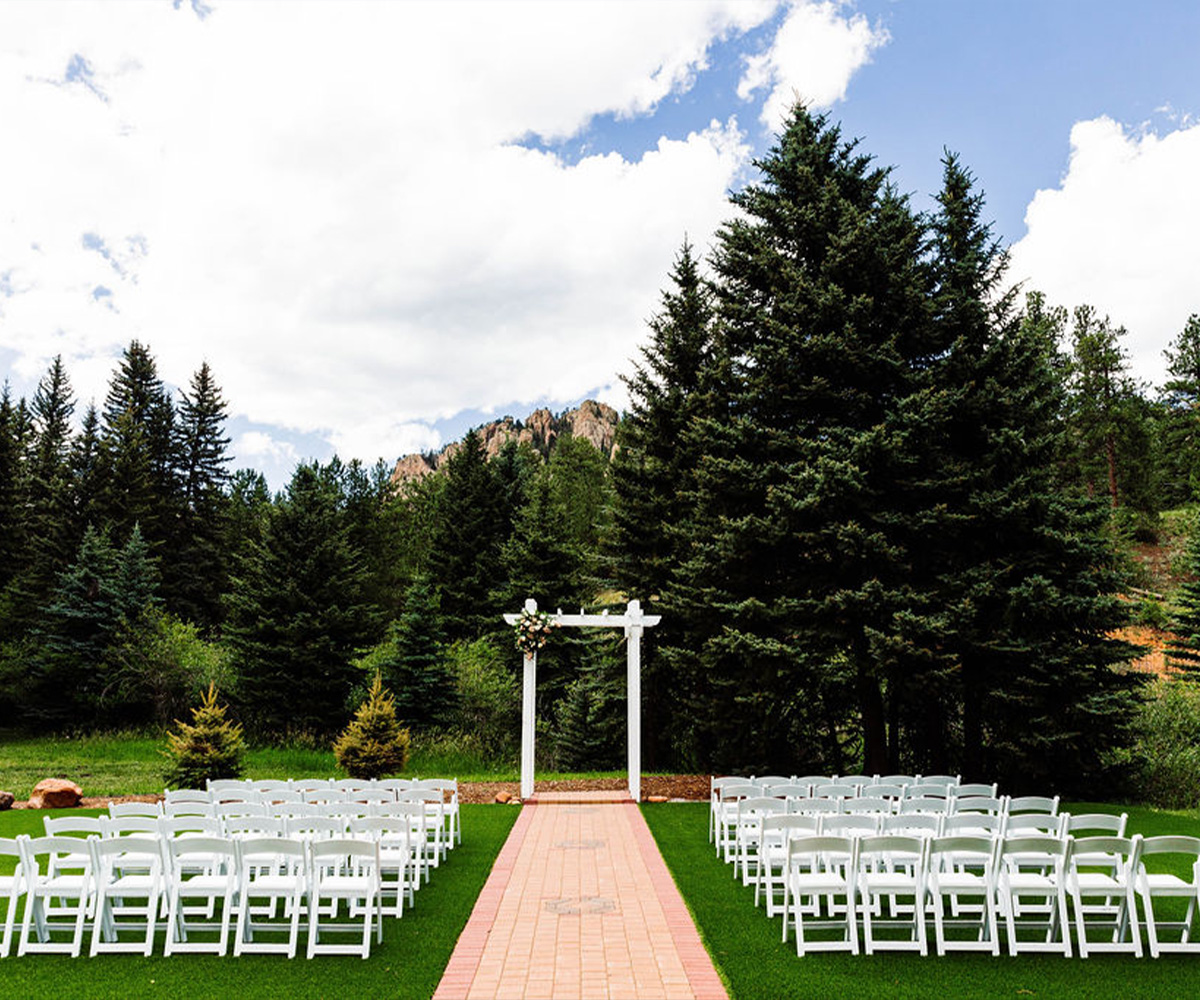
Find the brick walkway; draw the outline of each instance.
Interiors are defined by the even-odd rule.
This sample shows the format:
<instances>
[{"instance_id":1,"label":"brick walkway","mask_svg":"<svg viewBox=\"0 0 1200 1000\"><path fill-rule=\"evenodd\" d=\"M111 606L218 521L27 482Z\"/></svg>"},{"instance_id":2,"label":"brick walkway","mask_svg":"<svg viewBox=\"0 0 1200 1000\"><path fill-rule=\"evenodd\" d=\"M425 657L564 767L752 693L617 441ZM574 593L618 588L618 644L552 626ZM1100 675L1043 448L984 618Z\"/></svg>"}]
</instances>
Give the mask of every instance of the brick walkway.
<instances>
[{"instance_id":1,"label":"brick walkway","mask_svg":"<svg viewBox=\"0 0 1200 1000\"><path fill-rule=\"evenodd\" d=\"M697 1000L724 1000L727 996L638 808L625 792L543 793L524 805L453 953L433 1000Z\"/></svg>"}]
</instances>

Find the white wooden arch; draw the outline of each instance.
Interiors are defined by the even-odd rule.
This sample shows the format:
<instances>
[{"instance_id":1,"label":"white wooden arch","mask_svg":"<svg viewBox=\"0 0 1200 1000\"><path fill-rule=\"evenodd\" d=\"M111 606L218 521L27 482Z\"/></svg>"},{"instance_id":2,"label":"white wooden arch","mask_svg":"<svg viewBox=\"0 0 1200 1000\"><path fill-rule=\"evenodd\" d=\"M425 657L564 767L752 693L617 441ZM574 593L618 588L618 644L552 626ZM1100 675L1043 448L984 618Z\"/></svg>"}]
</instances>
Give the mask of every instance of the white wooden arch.
<instances>
[{"instance_id":1,"label":"white wooden arch","mask_svg":"<svg viewBox=\"0 0 1200 1000\"><path fill-rule=\"evenodd\" d=\"M559 609L552 618L561 627L586 627L623 628L627 644L627 706L628 788L635 802L641 799L640 751L641 747L640 644L643 629L658 625L662 616L643 614L638 600L630 600L624 614L563 614ZM537 656L535 652L524 656L522 712L521 775L521 798L529 798L534 792L535 702ZM532 598L525 601L525 612L534 613L538 610L536 601ZM510 625L516 625L521 614L505 614L504 619Z\"/></svg>"}]
</instances>

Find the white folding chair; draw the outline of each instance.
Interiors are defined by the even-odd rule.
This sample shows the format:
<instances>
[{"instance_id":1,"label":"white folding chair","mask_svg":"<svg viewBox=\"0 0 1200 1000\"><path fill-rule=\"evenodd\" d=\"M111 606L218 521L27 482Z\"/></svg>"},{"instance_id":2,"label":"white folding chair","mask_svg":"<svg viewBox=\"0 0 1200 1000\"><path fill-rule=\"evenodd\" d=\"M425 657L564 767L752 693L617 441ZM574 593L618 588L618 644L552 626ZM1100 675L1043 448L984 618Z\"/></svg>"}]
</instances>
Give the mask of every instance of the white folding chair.
<instances>
[{"instance_id":1,"label":"white folding chair","mask_svg":"<svg viewBox=\"0 0 1200 1000\"><path fill-rule=\"evenodd\" d=\"M0 897L6 901L6 909L0 946L0 958L8 957L13 937L16 917L19 902L25 896L26 886L21 850L16 839L10 838L0 838L0 856L15 858L15 868L11 875L0 875Z\"/></svg>"},{"instance_id":2,"label":"white folding chair","mask_svg":"<svg viewBox=\"0 0 1200 1000\"><path fill-rule=\"evenodd\" d=\"M986 951L997 957L1001 953L995 906L996 861L1000 840L985 836L950 835L930 839L927 872L927 890L933 901L936 950L940 957L948 951ZM975 939L961 939L947 935L947 926L953 929L965 927L975 930ZM946 917L946 899L951 903L951 917Z\"/></svg>"},{"instance_id":3,"label":"white folding chair","mask_svg":"<svg viewBox=\"0 0 1200 1000\"><path fill-rule=\"evenodd\" d=\"M140 953L149 958L153 951L158 911L164 889L161 842L157 836L124 836L107 839L90 838L95 886L94 922L89 956L105 952ZM132 930L141 934L141 941L121 941L121 933ZM135 925L120 920L124 917L141 917ZM131 906L130 899L144 900L144 906Z\"/></svg>"},{"instance_id":4,"label":"white folding chair","mask_svg":"<svg viewBox=\"0 0 1200 1000\"><path fill-rule=\"evenodd\" d=\"M73 850L54 853L49 860L52 866L48 874L54 875L91 866L91 856L86 843L86 838L103 835L102 817L79 816L57 817L46 816L42 818L46 837L70 838L74 843Z\"/></svg>"},{"instance_id":5,"label":"white folding chair","mask_svg":"<svg viewBox=\"0 0 1200 1000\"><path fill-rule=\"evenodd\" d=\"M962 797L950 797L948 815L979 814L995 816L1002 816L1006 814L1006 803L1004 799L988 796L966 796Z\"/></svg>"},{"instance_id":6,"label":"white folding chair","mask_svg":"<svg viewBox=\"0 0 1200 1000\"><path fill-rule=\"evenodd\" d=\"M231 839L202 836L182 836L166 841L168 868L166 875L168 899L167 933L164 948L164 955L180 952L210 952L222 955L226 954L231 921L237 902L238 876L235 844ZM207 906L221 905L218 926L219 936L216 942L189 940L189 933L212 929L211 925L187 920L191 908L185 906L185 900L203 899Z\"/></svg>"},{"instance_id":7,"label":"white folding chair","mask_svg":"<svg viewBox=\"0 0 1200 1000\"><path fill-rule=\"evenodd\" d=\"M998 798L998 783L968 783L950 787L955 798L962 797L980 796Z\"/></svg>"},{"instance_id":8,"label":"white folding chair","mask_svg":"<svg viewBox=\"0 0 1200 1000\"><path fill-rule=\"evenodd\" d=\"M94 883L90 848L83 842L83 854L80 858L81 841L77 838L49 836L36 838L18 838L26 891L26 903L18 945L18 957L31 953L66 953L77 958L81 951L85 920L91 911L94 894ZM55 934L70 932L69 941L55 940ZM62 860L68 857L73 858L70 867L64 867ZM31 940L31 932L36 933L37 941Z\"/></svg>"},{"instance_id":9,"label":"white folding chair","mask_svg":"<svg viewBox=\"0 0 1200 1000\"><path fill-rule=\"evenodd\" d=\"M443 795L441 791L414 787L405 792L400 793L400 802L421 803L425 811L428 845L425 865L427 878L430 868L439 867L441 861L446 855L444 836L445 828Z\"/></svg>"},{"instance_id":10,"label":"white folding chair","mask_svg":"<svg viewBox=\"0 0 1200 1000\"><path fill-rule=\"evenodd\" d=\"M135 815L112 818L103 816L99 817L102 839L120 838L129 836L144 837L158 835L161 817Z\"/></svg>"},{"instance_id":11,"label":"white folding chair","mask_svg":"<svg viewBox=\"0 0 1200 1000\"><path fill-rule=\"evenodd\" d=\"M789 814L764 814L760 821L759 847L755 860L755 907L759 904L760 895L765 896L767 917L773 917L782 909L782 896L777 897L775 888L783 889L788 857L788 842L792 837L804 835L817 835L819 828L819 817Z\"/></svg>"},{"instance_id":12,"label":"white folding chair","mask_svg":"<svg viewBox=\"0 0 1200 1000\"><path fill-rule=\"evenodd\" d=\"M872 954L877 950L917 950L922 956L928 953L925 924L925 896L926 838L900 835L867 835L858 839L857 876L858 907L863 923L863 941L865 953ZM906 927L910 933L908 939L885 938L875 939L875 926L890 928ZM901 897L911 897L912 903L903 907L897 904ZM907 910L908 917L901 916Z\"/></svg>"},{"instance_id":13,"label":"white folding chair","mask_svg":"<svg viewBox=\"0 0 1200 1000\"><path fill-rule=\"evenodd\" d=\"M208 790L186 788L184 789L165 789L163 803L164 808L171 805L186 803L195 803L206 804L212 801L211 794Z\"/></svg>"},{"instance_id":14,"label":"white folding chair","mask_svg":"<svg viewBox=\"0 0 1200 1000\"><path fill-rule=\"evenodd\" d=\"M376 807L376 816L401 819L409 825L409 843L414 855L414 890L420 888L423 876L425 882L429 882L429 867L427 861L429 841L427 831L428 824L424 804L419 802L400 801L395 803L381 804Z\"/></svg>"},{"instance_id":15,"label":"white folding chair","mask_svg":"<svg viewBox=\"0 0 1200 1000\"><path fill-rule=\"evenodd\" d=\"M239 904L233 951L235 957L244 953L282 953L293 959L297 950L300 922L308 889L308 867L305 843L297 839L271 836L267 837L248 837L237 842L238 892ZM287 941L262 940L261 935L278 933L284 927L277 921L269 919L277 912L277 901L283 901L283 915L286 919ZM266 919L251 919L260 915ZM256 932L261 938L255 941Z\"/></svg>"},{"instance_id":16,"label":"white folding chair","mask_svg":"<svg viewBox=\"0 0 1200 1000\"><path fill-rule=\"evenodd\" d=\"M855 895L857 852L858 839L844 836L802 836L789 841L783 910L782 939L786 944L789 926L795 928L797 956L802 956L808 951L848 951L857 955L858 947ZM842 938L831 940L809 940L808 932L834 930L841 930ZM821 915L821 900L827 900L827 914ZM841 897L840 913L835 900Z\"/></svg>"},{"instance_id":17,"label":"white folding chair","mask_svg":"<svg viewBox=\"0 0 1200 1000\"><path fill-rule=\"evenodd\" d=\"M719 779L720 785L715 784L714 793L716 797L715 832L716 853L727 863L732 861L736 843L737 803L742 798L759 796L760 790L758 786L745 781L735 782Z\"/></svg>"},{"instance_id":18,"label":"white folding chair","mask_svg":"<svg viewBox=\"0 0 1200 1000\"><path fill-rule=\"evenodd\" d=\"M412 849L411 826L406 816L374 816L351 819L350 826L352 835L370 838L379 842L380 858L380 890L383 897L382 912L398 918L402 916L405 898L411 906L415 900L415 883L419 877L416 862L416 852ZM389 897L395 901L390 909L386 905Z\"/></svg>"},{"instance_id":19,"label":"white folding chair","mask_svg":"<svg viewBox=\"0 0 1200 1000\"><path fill-rule=\"evenodd\" d=\"M378 841L340 838L309 842L310 875L309 928L307 955L310 959L318 954L360 954L363 959L369 958L373 923L377 942L382 940L382 895L380 887L380 857ZM336 903L345 899L352 914L357 907L362 913L362 939L360 945L321 944L321 933L345 933L357 931L354 923L320 920L320 907L323 899Z\"/></svg>"},{"instance_id":20,"label":"white folding chair","mask_svg":"<svg viewBox=\"0 0 1200 1000\"><path fill-rule=\"evenodd\" d=\"M1000 842L996 893L998 905L1004 917L1010 954L1016 955L1023 951L1046 951L1059 952L1068 957L1072 954L1066 901L1065 862L1069 843L1059 836L1028 836L1006 837ZM1044 928L1043 940L1026 940L1021 938L1019 931ZM1030 896L1044 902L1045 906L1027 906L1024 901ZM1032 914L1036 920L1023 919L1018 925L1017 916L1024 918Z\"/></svg>"},{"instance_id":21,"label":"white folding chair","mask_svg":"<svg viewBox=\"0 0 1200 1000\"><path fill-rule=\"evenodd\" d=\"M1134 873L1138 864L1142 841L1140 835L1133 838L1115 837L1088 837L1069 841L1066 878L1068 891L1075 913L1078 949L1081 957L1086 958L1090 952L1131 952L1140 958L1143 954L1134 894ZM1098 927L1108 933L1109 941L1089 941L1088 930ZM1097 857L1103 860L1098 867L1092 863Z\"/></svg>"},{"instance_id":22,"label":"white folding chair","mask_svg":"<svg viewBox=\"0 0 1200 1000\"><path fill-rule=\"evenodd\" d=\"M738 800L738 816L735 835L736 840L734 874L736 878L740 868L743 885L751 885L751 865L760 848L761 820L764 816L786 814L787 800L765 796Z\"/></svg>"},{"instance_id":23,"label":"white folding chair","mask_svg":"<svg viewBox=\"0 0 1200 1000\"><path fill-rule=\"evenodd\" d=\"M939 815L924 813L896 813L880 817L879 833L913 836L929 838L940 835L944 818Z\"/></svg>"},{"instance_id":24,"label":"white folding chair","mask_svg":"<svg viewBox=\"0 0 1200 1000\"><path fill-rule=\"evenodd\" d=\"M889 783L878 783L865 786L860 790L860 797L871 798L880 798L895 801L904 799L904 785Z\"/></svg>"},{"instance_id":25,"label":"white folding chair","mask_svg":"<svg viewBox=\"0 0 1200 1000\"><path fill-rule=\"evenodd\" d=\"M447 824L447 847L452 848L456 842L461 844L461 830L458 783L457 779L445 779L436 778L413 781L412 788L428 788L438 790L449 796L449 800L444 802L444 817Z\"/></svg>"},{"instance_id":26,"label":"white folding chair","mask_svg":"<svg viewBox=\"0 0 1200 1000\"><path fill-rule=\"evenodd\" d=\"M1200 941L1191 940L1200 892L1200 838L1188 836L1154 836L1142 840L1139 862L1136 867L1135 886L1142 900L1143 917L1147 932L1150 955L1156 958L1165 952L1200 952ZM1159 919L1154 910L1154 898L1187 900L1186 912L1182 920ZM1163 941L1159 935L1164 930L1179 931L1179 940ZM1187 871L1191 878L1183 878L1171 871L1159 870L1170 867Z\"/></svg>"},{"instance_id":27,"label":"white folding chair","mask_svg":"<svg viewBox=\"0 0 1200 1000\"><path fill-rule=\"evenodd\" d=\"M1028 814L1044 814L1054 816L1058 816L1059 796L1048 797L1044 796L1021 796L1008 798L1006 811L1009 815Z\"/></svg>"}]
</instances>

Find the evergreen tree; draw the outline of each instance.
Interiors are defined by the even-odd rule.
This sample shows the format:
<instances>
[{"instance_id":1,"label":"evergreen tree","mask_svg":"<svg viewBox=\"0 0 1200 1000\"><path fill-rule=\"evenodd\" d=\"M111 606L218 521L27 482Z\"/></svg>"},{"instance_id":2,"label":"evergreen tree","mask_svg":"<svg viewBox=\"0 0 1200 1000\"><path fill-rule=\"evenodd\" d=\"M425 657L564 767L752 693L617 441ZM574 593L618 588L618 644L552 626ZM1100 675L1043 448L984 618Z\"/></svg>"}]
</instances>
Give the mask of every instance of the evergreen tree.
<instances>
[{"instance_id":1,"label":"evergreen tree","mask_svg":"<svg viewBox=\"0 0 1200 1000\"><path fill-rule=\"evenodd\" d=\"M430 578L440 590L442 612L448 635L451 640L478 636L495 629L501 610L492 598L502 576L501 549L510 529L512 513L507 507L505 494L497 488L497 478L489 467L482 442L478 434L473 431L468 433L447 463L446 480L439 500L430 551Z\"/></svg>"},{"instance_id":2,"label":"evergreen tree","mask_svg":"<svg viewBox=\"0 0 1200 1000\"><path fill-rule=\"evenodd\" d=\"M618 428L618 446L612 460L613 523L611 535L611 571L621 592L650 606L659 602L684 554L678 529L688 511L686 496L699 456L685 447L689 425L703 413L707 396L700 381L710 362L714 339L712 293L701 275L690 244L685 241L671 271L672 288L663 294L660 312L650 322L651 339L626 383L631 403ZM679 645L674 633L678 623L668 614L643 650L643 752L647 768L669 758L669 745L680 738L671 731L681 725L679 681L660 651L661 646Z\"/></svg>"},{"instance_id":3,"label":"evergreen tree","mask_svg":"<svg viewBox=\"0 0 1200 1000\"><path fill-rule=\"evenodd\" d=\"M376 673L367 698L357 709L355 717L335 742L333 748L339 765L351 778L374 779L395 775L403 771L408 759L410 740L409 732L399 725L393 696L383 687L380 674Z\"/></svg>"},{"instance_id":4,"label":"evergreen tree","mask_svg":"<svg viewBox=\"0 0 1200 1000\"><path fill-rule=\"evenodd\" d=\"M24 443L18 436L16 407L12 403L9 385L6 381L0 394L0 593L16 574L19 556L24 544L23 513L19 498Z\"/></svg>"},{"instance_id":5,"label":"evergreen tree","mask_svg":"<svg viewBox=\"0 0 1200 1000\"><path fill-rule=\"evenodd\" d=\"M210 685L199 706L192 710L193 723L176 722L178 732L168 733L168 744L163 754L169 763L163 777L169 787L203 788L209 780L240 778L245 768L245 747L241 727L225 718L226 707L218 702L216 685Z\"/></svg>"},{"instance_id":6,"label":"evergreen tree","mask_svg":"<svg viewBox=\"0 0 1200 1000\"><path fill-rule=\"evenodd\" d=\"M101 523L103 516L101 505L101 443L99 414L93 402L85 412L80 432L73 444L70 460L70 467L72 487L72 518L79 538L87 524Z\"/></svg>"},{"instance_id":7,"label":"evergreen tree","mask_svg":"<svg viewBox=\"0 0 1200 1000\"><path fill-rule=\"evenodd\" d=\"M534 477L526 504L518 511L512 535L501 546L502 575L495 604L515 611L523 607L526 599L533 597L541 608L573 607L586 600L582 577L582 549L572 536L562 503L555 497L551 469L543 468Z\"/></svg>"},{"instance_id":8,"label":"evergreen tree","mask_svg":"<svg viewBox=\"0 0 1200 1000\"><path fill-rule=\"evenodd\" d=\"M375 643L379 637L371 609L364 600L365 575L360 554L350 541L338 475L313 463L298 466L285 492L269 510L261 542L253 542L234 579L228 601L227 638L241 676L240 700L243 713L260 731L283 732L289 728L328 733L337 731L358 675L351 662L358 651Z\"/></svg>"},{"instance_id":9,"label":"evergreen tree","mask_svg":"<svg viewBox=\"0 0 1200 1000\"><path fill-rule=\"evenodd\" d=\"M177 613L203 627L214 626L221 618L220 598L228 583L228 556L224 541L227 506L225 490L230 480L228 447L230 442L224 428L227 412L226 403L208 365L204 363L192 378L189 392L182 396L179 411L177 451L180 459L179 472L181 495L180 516L174 549L176 556L165 565L166 585Z\"/></svg>"},{"instance_id":10,"label":"evergreen tree","mask_svg":"<svg viewBox=\"0 0 1200 1000\"><path fill-rule=\"evenodd\" d=\"M1171 665L1186 671L1193 679L1200 670L1200 530L1192 530L1185 553L1185 564L1188 577L1179 587L1175 596L1175 614L1170 624L1171 640L1166 651L1167 660Z\"/></svg>"},{"instance_id":11,"label":"evergreen tree","mask_svg":"<svg viewBox=\"0 0 1200 1000\"><path fill-rule=\"evenodd\" d=\"M1200 498L1200 314L1192 314L1183 329L1164 352L1169 376L1161 391L1161 398L1166 408L1163 453L1165 468L1163 505L1168 507Z\"/></svg>"},{"instance_id":12,"label":"evergreen tree","mask_svg":"<svg viewBox=\"0 0 1200 1000\"><path fill-rule=\"evenodd\" d=\"M691 642L665 650L695 693L698 761L706 766L781 767L793 765L796 745L833 741L852 712L861 726L866 770L885 771L886 747L878 636L888 632L899 598L900 556L888 535L890 475L895 443L885 422L890 408L910 391L909 368L928 353L924 290L917 262L923 234L905 203L885 188L886 172L875 168L823 118L796 107L777 143L758 165L764 177L732 198L742 215L721 227L714 262L721 347L714 357L719 377L712 413L688 428L696 449L705 451L697 468L686 529L688 554L664 603L679 618Z\"/></svg>"}]
</instances>

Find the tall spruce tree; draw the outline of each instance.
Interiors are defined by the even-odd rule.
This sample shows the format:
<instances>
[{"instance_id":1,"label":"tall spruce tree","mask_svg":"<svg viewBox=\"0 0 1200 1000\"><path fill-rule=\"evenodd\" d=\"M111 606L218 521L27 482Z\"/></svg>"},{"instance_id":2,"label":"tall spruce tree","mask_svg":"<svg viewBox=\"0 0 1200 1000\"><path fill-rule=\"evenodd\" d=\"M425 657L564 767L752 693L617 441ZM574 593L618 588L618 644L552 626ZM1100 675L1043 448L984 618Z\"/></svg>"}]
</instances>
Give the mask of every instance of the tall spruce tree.
<instances>
[{"instance_id":1,"label":"tall spruce tree","mask_svg":"<svg viewBox=\"0 0 1200 1000\"><path fill-rule=\"evenodd\" d=\"M629 598L639 598L647 608L658 605L683 554L679 529L688 510L686 494L700 457L685 445L688 427L703 413L707 396L700 380L710 367L714 339L712 291L700 271L690 243L684 241L670 274L671 287L663 293L659 312L650 322L650 342L642 348L633 375L625 379L631 402L617 430L618 444L611 465L613 524L610 539L611 572L619 589ZM677 676L659 650L664 646L679 645L673 638L680 622L667 615L643 651L643 753L647 768L671 760L671 746L680 740L679 729L685 727Z\"/></svg>"},{"instance_id":2,"label":"tall spruce tree","mask_svg":"<svg viewBox=\"0 0 1200 1000\"><path fill-rule=\"evenodd\" d=\"M1161 391L1161 399L1166 408L1164 434L1164 506L1172 506L1200 499L1200 314L1192 314L1181 331L1164 352L1168 377Z\"/></svg>"},{"instance_id":3,"label":"tall spruce tree","mask_svg":"<svg viewBox=\"0 0 1200 1000\"><path fill-rule=\"evenodd\" d=\"M687 527L687 555L666 602L687 628L691 643L668 651L695 691L699 762L710 766L779 767L797 764L797 746L832 760L839 732L850 717L859 723L866 769L884 771L887 753L879 637L889 631L902 589L897 580L903 560L889 535L890 468L896 442L886 422L891 407L911 391L911 366L928 354L925 291L918 262L923 233L904 201L886 188L886 173L841 138L838 127L798 106L769 154L757 164L763 177L732 198L742 215L721 228L714 260L725 385L715 393L715 410L688 429L704 456L698 464Z\"/></svg>"},{"instance_id":4,"label":"tall spruce tree","mask_svg":"<svg viewBox=\"0 0 1200 1000\"><path fill-rule=\"evenodd\" d=\"M360 552L352 545L337 471L314 464L298 465L285 492L268 511L261 542L253 542L234 579L228 601L227 638L241 676L240 702L244 716L259 732L283 732L290 728L331 734L342 726L358 674L352 663L357 653L380 639L374 617L364 595L366 581Z\"/></svg>"}]
</instances>

